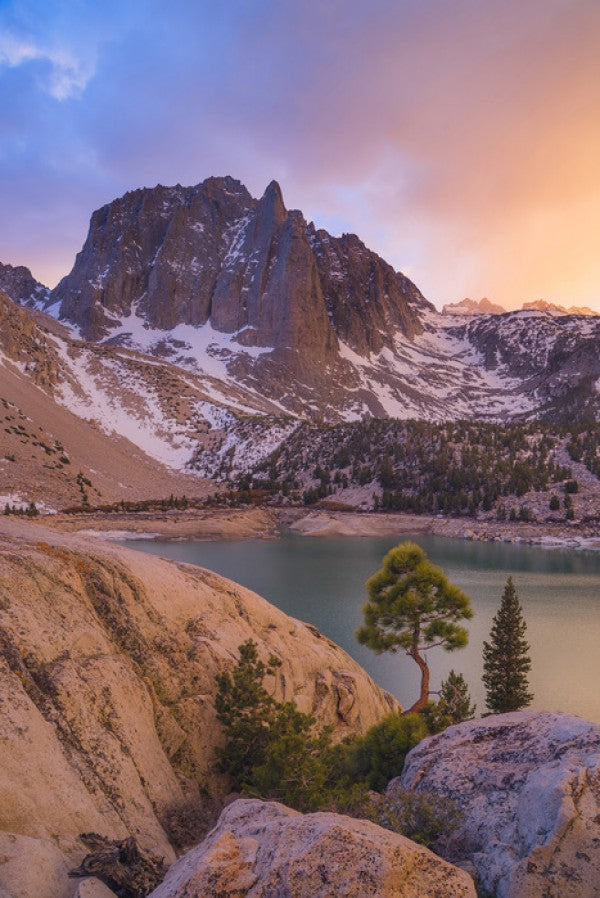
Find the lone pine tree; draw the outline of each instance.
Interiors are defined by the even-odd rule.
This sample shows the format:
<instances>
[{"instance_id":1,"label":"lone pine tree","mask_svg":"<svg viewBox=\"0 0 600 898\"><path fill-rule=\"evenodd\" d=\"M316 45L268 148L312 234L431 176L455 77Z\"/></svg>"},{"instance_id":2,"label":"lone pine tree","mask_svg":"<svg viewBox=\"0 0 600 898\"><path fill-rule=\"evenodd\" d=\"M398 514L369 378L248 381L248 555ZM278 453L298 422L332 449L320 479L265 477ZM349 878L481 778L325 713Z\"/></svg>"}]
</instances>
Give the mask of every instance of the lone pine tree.
<instances>
[{"instance_id":1,"label":"lone pine tree","mask_svg":"<svg viewBox=\"0 0 600 898\"><path fill-rule=\"evenodd\" d=\"M486 705L491 713L502 713L520 710L531 703L533 696L529 691L528 674L531 667L531 661L529 655L529 645L525 638L526 624L512 578L508 577L499 609L493 621L489 642L484 642L483 652L484 666L483 682L486 689Z\"/></svg>"},{"instance_id":2,"label":"lone pine tree","mask_svg":"<svg viewBox=\"0 0 600 898\"><path fill-rule=\"evenodd\" d=\"M379 653L403 651L417 663L421 672L420 696L408 712L421 712L428 703L430 692L430 673L425 654L429 649L440 646L449 652L464 647L468 640L467 630L457 623L473 616L468 596L448 580L441 569L431 563L422 549L414 543L407 542L395 547L385 556L382 569L367 581L369 600L363 608L364 624L357 632L357 640Z\"/></svg>"}]
</instances>

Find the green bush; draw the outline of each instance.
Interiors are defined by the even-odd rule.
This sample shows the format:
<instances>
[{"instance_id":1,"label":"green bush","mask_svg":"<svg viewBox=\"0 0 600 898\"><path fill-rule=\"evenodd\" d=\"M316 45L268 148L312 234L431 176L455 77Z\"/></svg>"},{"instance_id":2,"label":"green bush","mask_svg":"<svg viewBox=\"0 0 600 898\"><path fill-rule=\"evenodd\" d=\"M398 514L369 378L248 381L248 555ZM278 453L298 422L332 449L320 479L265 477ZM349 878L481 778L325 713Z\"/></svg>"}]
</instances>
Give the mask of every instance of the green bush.
<instances>
[{"instance_id":1,"label":"green bush","mask_svg":"<svg viewBox=\"0 0 600 898\"><path fill-rule=\"evenodd\" d=\"M299 711L293 703L286 703L278 707L272 719L263 761L253 767L244 788L245 794L281 802L302 812L315 811L330 802L335 804L335 798L331 791L328 776L327 753L330 747L330 731L326 729L318 734L314 734L315 719Z\"/></svg>"},{"instance_id":2,"label":"green bush","mask_svg":"<svg viewBox=\"0 0 600 898\"><path fill-rule=\"evenodd\" d=\"M217 748L218 770L228 775L234 790L239 790L248 779L253 767L263 762L270 734L270 727L277 705L263 685L264 678L274 673L282 662L272 656L266 664L259 660L256 645L251 639L239 646L240 658L232 673L223 673L216 676L217 688L215 704L217 718L222 725L226 741L224 746Z\"/></svg>"},{"instance_id":3,"label":"green bush","mask_svg":"<svg viewBox=\"0 0 600 898\"><path fill-rule=\"evenodd\" d=\"M423 716L418 714L405 714L391 713L369 729L364 737L354 740L347 748L348 753L345 768L346 775L355 782L364 782L368 788L378 791L384 789L389 781L402 772L406 756L410 750L429 734L426 722Z\"/></svg>"},{"instance_id":4,"label":"green bush","mask_svg":"<svg viewBox=\"0 0 600 898\"><path fill-rule=\"evenodd\" d=\"M464 815L454 801L431 791L417 791L406 789L395 783L389 793L374 799L373 805L375 813L373 820L385 828L399 833L420 844L430 847L435 847L446 840L461 823Z\"/></svg>"},{"instance_id":5,"label":"green bush","mask_svg":"<svg viewBox=\"0 0 600 898\"><path fill-rule=\"evenodd\" d=\"M294 702L278 703L265 687L264 680L274 674L281 663L274 657L266 663L259 661L256 644L250 640L239 647L240 658L232 672L218 675L215 704L218 718L223 726L225 744L217 750L217 768L229 777L232 788L250 796L279 801L302 812L324 809L374 820L416 838L426 844L434 838L441 806L439 802L432 810L421 798L408 799L405 794L391 806L384 797L374 799L369 790L383 790L389 781L401 773L407 753L430 733L426 715L390 713L367 731L364 737L354 736L338 744L332 743L330 727L317 731L314 717L299 711ZM462 676L452 673L442 689L442 702L438 723L473 712Z\"/></svg>"},{"instance_id":6,"label":"green bush","mask_svg":"<svg viewBox=\"0 0 600 898\"><path fill-rule=\"evenodd\" d=\"M225 745L217 749L217 768L229 777L232 788L248 795L280 801L302 811L314 810L334 801L329 754L333 751L329 728L315 734L315 718L299 711L294 702L278 703L269 693L263 684L265 677L273 675L282 662L272 656L266 664L258 659L256 643L250 640L239 646L240 658L233 672L218 675L215 707L226 738Z\"/></svg>"}]
</instances>

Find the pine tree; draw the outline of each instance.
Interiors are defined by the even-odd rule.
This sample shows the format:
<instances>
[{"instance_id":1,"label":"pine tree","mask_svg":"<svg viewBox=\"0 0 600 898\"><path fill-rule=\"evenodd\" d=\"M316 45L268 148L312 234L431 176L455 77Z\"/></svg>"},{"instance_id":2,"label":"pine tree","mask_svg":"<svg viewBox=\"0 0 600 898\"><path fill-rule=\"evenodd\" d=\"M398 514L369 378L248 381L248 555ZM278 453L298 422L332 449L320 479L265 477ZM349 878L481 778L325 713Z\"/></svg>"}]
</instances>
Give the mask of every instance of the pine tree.
<instances>
[{"instance_id":1,"label":"pine tree","mask_svg":"<svg viewBox=\"0 0 600 898\"><path fill-rule=\"evenodd\" d=\"M520 710L531 703L533 695L528 691L529 687L527 675L531 667L528 644L525 638L526 624L518 597L511 576L506 583L499 610L494 618L490 636L490 642L484 642L483 652L484 666L483 682L486 689L486 705L491 713L502 713Z\"/></svg>"},{"instance_id":2,"label":"pine tree","mask_svg":"<svg viewBox=\"0 0 600 898\"><path fill-rule=\"evenodd\" d=\"M384 557L383 567L367 581L369 600L363 607L364 625L355 633L359 642L371 648L378 653L403 651L417 663L421 673L420 697L407 711L420 712L425 708L429 699L430 673L426 655L427 651L438 646L450 652L467 646L468 632L458 622L473 617L468 596L448 580L442 571L428 560L424 551L415 543L405 542L393 549Z\"/></svg>"},{"instance_id":3,"label":"pine tree","mask_svg":"<svg viewBox=\"0 0 600 898\"><path fill-rule=\"evenodd\" d=\"M472 702L468 687L463 675L451 670L446 681L442 682L437 703L433 704L430 714L430 725L433 731L438 732L449 726L473 719L476 712L476 707Z\"/></svg>"}]
</instances>

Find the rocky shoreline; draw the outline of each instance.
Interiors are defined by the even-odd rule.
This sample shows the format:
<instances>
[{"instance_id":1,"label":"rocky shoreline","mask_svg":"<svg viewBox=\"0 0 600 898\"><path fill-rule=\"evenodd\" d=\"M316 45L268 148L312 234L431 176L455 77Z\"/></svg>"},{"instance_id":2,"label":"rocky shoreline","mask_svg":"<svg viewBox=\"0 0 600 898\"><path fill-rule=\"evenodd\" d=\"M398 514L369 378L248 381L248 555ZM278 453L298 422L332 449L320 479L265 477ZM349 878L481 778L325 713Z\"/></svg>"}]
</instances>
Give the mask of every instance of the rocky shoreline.
<instances>
[{"instance_id":1,"label":"rocky shoreline","mask_svg":"<svg viewBox=\"0 0 600 898\"><path fill-rule=\"evenodd\" d=\"M171 540L273 539L289 533L310 537L343 536L367 537L412 534L425 534L476 541L498 542L575 549L600 549L600 529L589 525L562 522L542 523L508 522L401 514L316 510L308 511L304 508L255 508L238 509L189 509L185 511L172 510L164 512L62 514L45 517L44 522L57 530L108 539L122 539L133 538Z\"/></svg>"}]
</instances>

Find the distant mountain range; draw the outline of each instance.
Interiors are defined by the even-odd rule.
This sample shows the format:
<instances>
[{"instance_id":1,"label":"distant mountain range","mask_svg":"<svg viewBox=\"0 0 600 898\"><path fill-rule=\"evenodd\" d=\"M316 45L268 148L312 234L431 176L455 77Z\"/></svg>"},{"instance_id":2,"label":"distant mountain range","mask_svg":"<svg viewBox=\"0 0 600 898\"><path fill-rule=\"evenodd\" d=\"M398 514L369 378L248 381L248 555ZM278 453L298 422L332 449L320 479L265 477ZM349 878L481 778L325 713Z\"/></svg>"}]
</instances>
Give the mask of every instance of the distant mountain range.
<instances>
[{"instance_id":1,"label":"distant mountain range","mask_svg":"<svg viewBox=\"0 0 600 898\"><path fill-rule=\"evenodd\" d=\"M462 303L438 313L409 279L396 271L352 234L335 237L307 222L300 211L287 211L278 184L272 181L260 199L254 199L238 180L213 177L194 187L161 187L133 191L94 212L86 241L70 273L51 291L37 283L25 267L0 266L0 395L38 426L40 390L46 395L46 412L54 405L94 429L89 446L112 434L137 447L154 464L185 473L191 457L210 459L202 471L211 476L218 472L226 452L228 472L257 463L302 420L334 422L360 420L365 416L444 420L597 419L600 408L600 318L584 311L561 310L539 303L518 312L501 312L488 301ZM81 468L101 470L103 453L99 447L92 463L80 438ZM105 479L104 496L119 492L107 473ZM132 468L130 489L143 488ZM68 439L69 427L62 423L59 443ZM74 481L69 488L74 499L81 490ZM54 473L70 479L68 465ZM56 437L49 417L44 427Z\"/></svg>"},{"instance_id":2,"label":"distant mountain range","mask_svg":"<svg viewBox=\"0 0 600 898\"><path fill-rule=\"evenodd\" d=\"M442 314L449 315L475 315L488 314L499 315L506 314L508 310L498 304L490 302L486 297L478 301L467 298L459 302L443 305ZM571 315L599 317L600 313L586 306L582 307L575 306L567 307L541 300L526 302L521 306L521 311L539 311L554 315Z\"/></svg>"}]
</instances>

